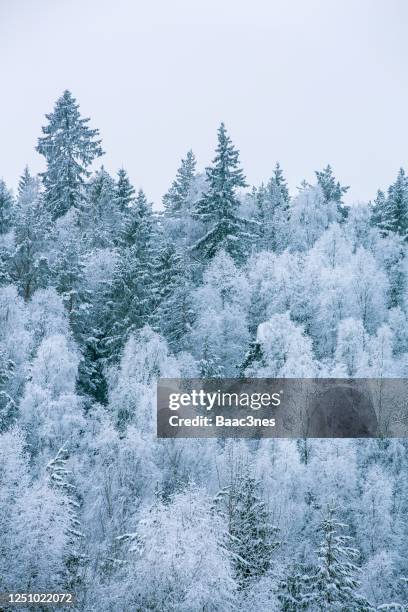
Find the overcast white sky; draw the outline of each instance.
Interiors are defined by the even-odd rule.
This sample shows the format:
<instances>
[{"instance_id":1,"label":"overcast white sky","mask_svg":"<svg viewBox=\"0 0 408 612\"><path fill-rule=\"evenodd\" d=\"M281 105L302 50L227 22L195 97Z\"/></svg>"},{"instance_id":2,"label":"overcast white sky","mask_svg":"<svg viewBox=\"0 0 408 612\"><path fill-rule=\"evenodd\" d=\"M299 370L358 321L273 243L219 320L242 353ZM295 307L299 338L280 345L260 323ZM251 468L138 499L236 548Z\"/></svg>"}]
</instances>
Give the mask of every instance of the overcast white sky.
<instances>
[{"instance_id":1,"label":"overcast white sky","mask_svg":"<svg viewBox=\"0 0 408 612\"><path fill-rule=\"evenodd\" d=\"M142 187L157 204L173 178L181 157L191 147L196 154L201 169L213 158L218 123L223 120L239 150L248 181L255 185L268 178L277 159L281 162L292 190L304 179L312 180L314 171L331 162L341 182L351 185L348 201L373 198L378 187L385 187L393 180L400 165L408 166L408 2L399 0L0 0L0 174L13 188L26 162L34 172L43 169L42 159L33 149L47 113L65 88L70 88L93 127L99 127L106 153L102 162L113 173L123 164L137 187Z\"/></svg>"}]
</instances>

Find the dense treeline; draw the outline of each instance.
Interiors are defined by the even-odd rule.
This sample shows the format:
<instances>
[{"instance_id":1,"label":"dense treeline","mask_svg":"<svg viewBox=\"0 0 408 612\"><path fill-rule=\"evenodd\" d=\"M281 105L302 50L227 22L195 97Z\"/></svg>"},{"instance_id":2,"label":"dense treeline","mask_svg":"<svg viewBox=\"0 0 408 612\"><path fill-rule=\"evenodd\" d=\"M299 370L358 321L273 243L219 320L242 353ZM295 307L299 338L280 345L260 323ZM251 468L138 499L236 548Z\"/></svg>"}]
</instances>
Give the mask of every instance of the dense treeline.
<instances>
[{"instance_id":1,"label":"dense treeline","mask_svg":"<svg viewBox=\"0 0 408 612\"><path fill-rule=\"evenodd\" d=\"M222 123L212 165L200 174L192 150L186 154L158 212L142 190L136 191L123 168L113 178L103 166L91 173L90 168L103 153L97 129L91 129L70 92L65 91L49 115L36 149L46 159L46 171L35 177L25 168L15 195L0 181L0 590L75 590L78 610L206 610L359 611L408 609L408 445L406 439L282 441L157 440L155 436L155 382L159 376L253 377L408 377L408 179L402 169L386 193L379 191L374 202L347 207L342 199L349 188L338 183L330 166L316 173L316 184L305 183L291 196L279 163L267 183L250 189L239 163L239 154Z\"/></svg>"}]
</instances>

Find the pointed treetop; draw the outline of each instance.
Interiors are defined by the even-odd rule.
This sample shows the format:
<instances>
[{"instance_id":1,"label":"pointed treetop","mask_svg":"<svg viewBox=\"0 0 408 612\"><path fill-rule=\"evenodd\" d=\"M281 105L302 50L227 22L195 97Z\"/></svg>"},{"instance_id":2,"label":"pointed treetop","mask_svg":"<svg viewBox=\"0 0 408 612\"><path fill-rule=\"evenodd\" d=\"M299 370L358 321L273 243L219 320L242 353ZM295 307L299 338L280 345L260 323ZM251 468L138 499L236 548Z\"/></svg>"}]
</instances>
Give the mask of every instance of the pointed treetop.
<instances>
[{"instance_id":1,"label":"pointed treetop","mask_svg":"<svg viewBox=\"0 0 408 612\"><path fill-rule=\"evenodd\" d=\"M122 212L126 211L134 200L135 190L133 186L130 182L128 175L125 169L122 167L117 171L116 192L115 199L118 207Z\"/></svg>"},{"instance_id":2,"label":"pointed treetop","mask_svg":"<svg viewBox=\"0 0 408 612\"><path fill-rule=\"evenodd\" d=\"M281 192L283 198L286 203L288 203L290 199L289 192L287 185L286 179L284 178L283 171L278 161L274 168L273 178L276 184L279 188Z\"/></svg>"},{"instance_id":3,"label":"pointed treetop","mask_svg":"<svg viewBox=\"0 0 408 612\"><path fill-rule=\"evenodd\" d=\"M371 205L372 211L371 223L378 227L384 236L392 232L396 233L406 239L408 238L408 179L403 168L400 168L396 180L388 189L386 195L379 190L376 198Z\"/></svg>"},{"instance_id":4,"label":"pointed treetop","mask_svg":"<svg viewBox=\"0 0 408 612\"><path fill-rule=\"evenodd\" d=\"M248 220L240 218L240 201L236 192L238 188L246 186L245 178L239 163L239 152L234 146L226 131L224 123L221 123L218 133L218 143L212 165L206 169L206 181L208 188L196 205L194 216L203 222L209 228L206 234L192 247L203 255L205 260L209 261L222 248L237 261L243 261L250 251L253 238Z\"/></svg>"},{"instance_id":5,"label":"pointed treetop","mask_svg":"<svg viewBox=\"0 0 408 612\"><path fill-rule=\"evenodd\" d=\"M21 196L25 191L27 187L31 184L33 180L33 176L30 174L28 165L26 165L22 174L19 180L18 187L18 196L21 197Z\"/></svg>"},{"instance_id":6,"label":"pointed treetop","mask_svg":"<svg viewBox=\"0 0 408 612\"><path fill-rule=\"evenodd\" d=\"M216 174L220 174L220 179L227 180L231 187L246 187L245 177L243 171L239 166L239 151L234 146L227 132L224 122L221 122L217 132L218 136L218 144L216 150L216 155L213 160L213 166L206 169L207 177L210 181Z\"/></svg>"},{"instance_id":7,"label":"pointed treetop","mask_svg":"<svg viewBox=\"0 0 408 612\"><path fill-rule=\"evenodd\" d=\"M4 181L0 178L0 234L8 232L11 226L11 215L13 204L13 198Z\"/></svg>"},{"instance_id":8,"label":"pointed treetop","mask_svg":"<svg viewBox=\"0 0 408 612\"><path fill-rule=\"evenodd\" d=\"M342 186L339 181L337 181L335 177L331 166L329 164L321 171L317 171L315 172L317 179L317 181L323 192L324 197L326 202L333 201L338 203L342 203L342 198L345 193L349 190L349 186Z\"/></svg>"},{"instance_id":9,"label":"pointed treetop","mask_svg":"<svg viewBox=\"0 0 408 612\"><path fill-rule=\"evenodd\" d=\"M115 186L114 180L106 170L103 164L100 169L95 172L91 178L88 184L92 200L95 201L103 197L113 197L114 190Z\"/></svg>"},{"instance_id":10,"label":"pointed treetop","mask_svg":"<svg viewBox=\"0 0 408 612\"><path fill-rule=\"evenodd\" d=\"M196 161L193 151L189 150L185 158L181 160L181 164L177 172L176 178L173 182L169 190L163 198L164 207L166 212L174 216L179 214L186 209L188 202L188 198L192 184L195 175Z\"/></svg>"},{"instance_id":11,"label":"pointed treetop","mask_svg":"<svg viewBox=\"0 0 408 612\"><path fill-rule=\"evenodd\" d=\"M137 196L135 200L135 206L139 214L143 216L148 215L152 213L152 204L148 201L146 196L144 190L140 188L137 193Z\"/></svg>"},{"instance_id":12,"label":"pointed treetop","mask_svg":"<svg viewBox=\"0 0 408 612\"><path fill-rule=\"evenodd\" d=\"M98 130L89 128L88 123L90 119L81 117L78 103L67 89L60 98L56 101L53 112L46 115L48 124L42 128L43 136L39 138L36 150L47 160L47 170L42 174L45 190L45 203L55 219L64 214L72 207L79 207L82 195L81 191L84 184L84 179L89 176L88 167L95 159L103 154Z\"/></svg>"}]
</instances>

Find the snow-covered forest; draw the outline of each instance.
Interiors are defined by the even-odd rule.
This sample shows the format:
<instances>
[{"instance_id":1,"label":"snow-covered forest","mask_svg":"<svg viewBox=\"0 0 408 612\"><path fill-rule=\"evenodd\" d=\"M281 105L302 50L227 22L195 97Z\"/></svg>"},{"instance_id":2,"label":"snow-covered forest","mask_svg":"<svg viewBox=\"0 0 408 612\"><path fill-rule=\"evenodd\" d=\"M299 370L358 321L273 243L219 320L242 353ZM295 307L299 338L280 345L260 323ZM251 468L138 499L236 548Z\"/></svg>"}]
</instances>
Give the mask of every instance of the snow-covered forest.
<instances>
[{"instance_id":1,"label":"snow-covered forest","mask_svg":"<svg viewBox=\"0 0 408 612\"><path fill-rule=\"evenodd\" d=\"M315 184L303 183L291 194L278 162L267 182L255 187L248 186L238 152L223 123L214 137L215 154L210 167L201 170L192 151L187 151L163 200L154 209L145 192L132 185L123 167L113 176L97 164L103 152L98 130L82 117L76 99L66 90L46 117L36 147L47 163L44 173L35 177L25 168L15 194L0 181L0 590L75 592L79 611L250 611L408 611L408 441L404 439L329 440L159 440L156 436L156 382L159 377L408 377L408 177L401 168L392 185L368 203L346 206L343 199L348 187L339 183L330 165L316 172Z\"/></svg>"}]
</instances>

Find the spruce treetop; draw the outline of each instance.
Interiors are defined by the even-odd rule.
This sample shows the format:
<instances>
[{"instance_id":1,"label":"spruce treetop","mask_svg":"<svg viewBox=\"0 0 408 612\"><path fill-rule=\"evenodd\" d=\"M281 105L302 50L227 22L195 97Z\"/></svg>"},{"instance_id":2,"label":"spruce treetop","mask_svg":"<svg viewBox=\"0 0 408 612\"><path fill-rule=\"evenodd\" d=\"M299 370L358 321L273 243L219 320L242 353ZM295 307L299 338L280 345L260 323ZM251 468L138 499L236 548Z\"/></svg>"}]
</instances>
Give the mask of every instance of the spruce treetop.
<instances>
[{"instance_id":1,"label":"spruce treetop","mask_svg":"<svg viewBox=\"0 0 408 612\"><path fill-rule=\"evenodd\" d=\"M173 182L169 190L163 198L164 207L166 212L174 216L179 215L185 209L190 191L191 185L195 175L196 163L196 159L192 150L189 150L185 158L181 160L181 164L177 172L176 178Z\"/></svg>"},{"instance_id":2,"label":"spruce treetop","mask_svg":"<svg viewBox=\"0 0 408 612\"><path fill-rule=\"evenodd\" d=\"M197 242L193 249L201 252L207 260L212 258L221 248L228 253L237 261L242 261L250 250L253 237L249 229L249 222L239 216L240 203L236 193L238 188L247 186L243 172L239 164L239 152L234 146L226 130L224 123L221 123L218 133L218 143L212 165L206 169L206 178L208 189L197 203L195 213L195 217L203 222L209 229L206 235Z\"/></svg>"},{"instance_id":3,"label":"spruce treetop","mask_svg":"<svg viewBox=\"0 0 408 612\"><path fill-rule=\"evenodd\" d=\"M389 187L386 208L386 213L384 221L384 229L388 229L396 232L404 236L408 236L408 179L403 168L400 168L395 182Z\"/></svg>"},{"instance_id":4,"label":"spruce treetop","mask_svg":"<svg viewBox=\"0 0 408 612\"><path fill-rule=\"evenodd\" d=\"M216 150L216 155L211 166L206 168L206 175L209 188L207 193L198 205L198 212L203 220L233 216L233 211L237 208L238 204L235 193L237 188L247 186L243 172L239 164L239 152L234 146L226 131L225 124L222 122L218 130L218 144Z\"/></svg>"},{"instance_id":5,"label":"spruce treetop","mask_svg":"<svg viewBox=\"0 0 408 612\"><path fill-rule=\"evenodd\" d=\"M337 210L340 216L340 220L344 220L348 215L348 209L342 199L344 194L349 190L349 186L342 186L338 180L335 177L331 166L327 165L322 171L316 171L317 182L321 189L326 204L333 202L337 204Z\"/></svg>"},{"instance_id":6,"label":"spruce treetop","mask_svg":"<svg viewBox=\"0 0 408 612\"><path fill-rule=\"evenodd\" d=\"M64 214L73 206L78 206L81 196L81 189L85 178L89 176L88 167L94 159L102 155L101 141L98 137L99 131L88 126L89 118L81 117L78 104L70 92L66 90L56 103L53 112L46 115L48 124L42 128L43 136L38 139L37 151L44 156L47 162L47 169L42 175L45 188L45 202L55 219Z\"/></svg>"},{"instance_id":7,"label":"spruce treetop","mask_svg":"<svg viewBox=\"0 0 408 612\"><path fill-rule=\"evenodd\" d=\"M115 200L120 211L124 212L128 209L130 205L134 200L135 190L133 186L130 182L127 172L124 168L120 168L117 173L116 191L115 196Z\"/></svg>"},{"instance_id":8,"label":"spruce treetop","mask_svg":"<svg viewBox=\"0 0 408 612\"><path fill-rule=\"evenodd\" d=\"M290 199L289 192L287 185L286 179L284 178L283 171L279 163L277 161L274 171L272 179L276 185L280 190L283 199L285 203L288 203Z\"/></svg>"},{"instance_id":9,"label":"spruce treetop","mask_svg":"<svg viewBox=\"0 0 408 612\"><path fill-rule=\"evenodd\" d=\"M13 203L13 198L4 181L0 179L0 234L5 233L10 229L11 225L11 218Z\"/></svg>"},{"instance_id":10,"label":"spruce treetop","mask_svg":"<svg viewBox=\"0 0 408 612\"><path fill-rule=\"evenodd\" d=\"M386 196L380 189L377 193L377 196L372 205L372 223L378 226L381 231L384 235L394 232L405 238L408 238L408 179L403 168L400 168L395 182L389 186Z\"/></svg>"},{"instance_id":11,"label":"spruce treetop","mask_svg":"<svg viewBox=\"0 0 408 612\"><path fill-rule=\"evenodd\" d=\"M30 173L28 166L26 165L22 174L19 180L18 187L18 196L21 197L28 185L30 185L33 180L33 178L31 174Z\"/></svg>"},{"instance_id":12,"label":"spruce treetop","mask_svg":"<svg viewBox=\"0 0 408 612\"><path fill-rule=\"evenodd\" d=\"M317 181L323 192L324 197L326 202L333 201L338 203L342 203L342 198L345 193L349 190L349 186L342 186L339 181L337 181L335 177L331 166L329 164L321 171L317 171L315 172L317 179Z\"/></svg>"}]
</instances>

